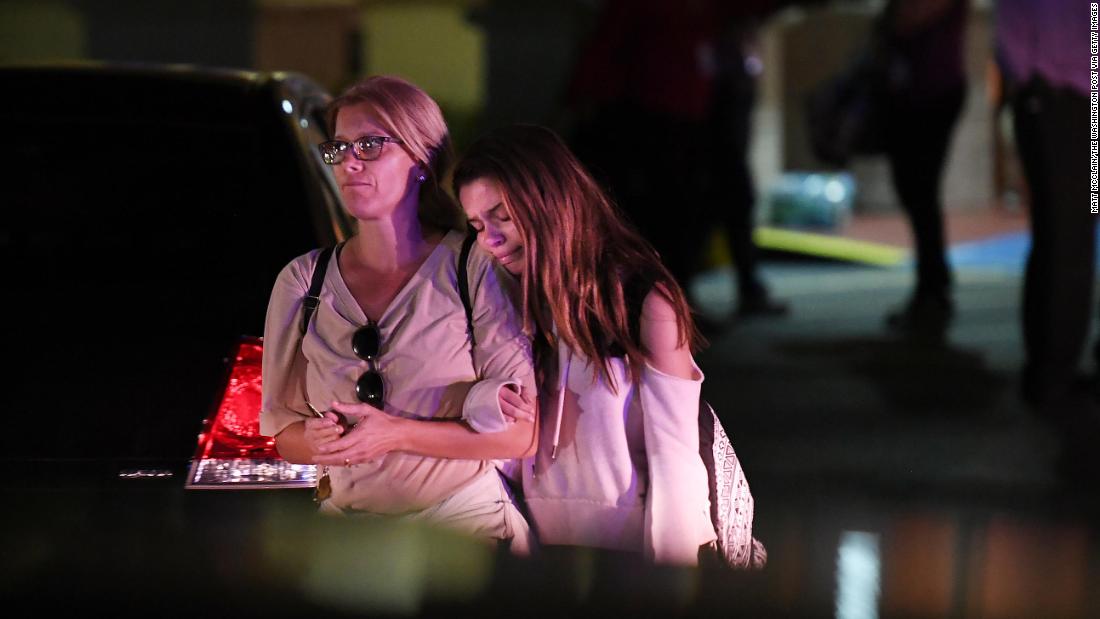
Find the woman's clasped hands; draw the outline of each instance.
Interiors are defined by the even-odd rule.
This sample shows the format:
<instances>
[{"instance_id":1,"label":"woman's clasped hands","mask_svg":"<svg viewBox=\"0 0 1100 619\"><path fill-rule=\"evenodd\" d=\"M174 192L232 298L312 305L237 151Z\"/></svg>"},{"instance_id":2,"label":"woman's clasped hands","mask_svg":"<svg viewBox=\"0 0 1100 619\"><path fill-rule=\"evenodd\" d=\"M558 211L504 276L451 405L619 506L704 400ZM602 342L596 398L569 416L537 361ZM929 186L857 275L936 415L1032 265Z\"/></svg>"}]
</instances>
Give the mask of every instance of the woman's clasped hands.
<instances>
[{"instance_id":1,"label":"woman's clasped hands","mask_svg":"<svg viewBox=\"0 0 1100 619\"><path fill-rule=\"evenodd\" d=\"M349 403L333 401L330 410L323 413L323 418L312 418L305 421L305 437L314 455L313 460L316 464L349 466L371 461L401 449L403 419L389 415L370 405L362 403Z\"/></svg>"},{"instance_id":2,"label":"woman's clasped hands","mask_svg":"<svg viewBox=\"0 0 1100 619\"><path fill-rule=\"evenodd\" d=\"M313 454L313 462L320 465L347 466L364 463L383 457L391 452L406 450L408 433L414 431L416 426L407 419L390 415L368 404L333 401L330 410L324 412L322 417L306 419L304 436ZM520 421L534 422L536 414L536 402L530 391L507 385L498 391L498 403L506 421L510 424Z\"/></svg>"}]
</instances>

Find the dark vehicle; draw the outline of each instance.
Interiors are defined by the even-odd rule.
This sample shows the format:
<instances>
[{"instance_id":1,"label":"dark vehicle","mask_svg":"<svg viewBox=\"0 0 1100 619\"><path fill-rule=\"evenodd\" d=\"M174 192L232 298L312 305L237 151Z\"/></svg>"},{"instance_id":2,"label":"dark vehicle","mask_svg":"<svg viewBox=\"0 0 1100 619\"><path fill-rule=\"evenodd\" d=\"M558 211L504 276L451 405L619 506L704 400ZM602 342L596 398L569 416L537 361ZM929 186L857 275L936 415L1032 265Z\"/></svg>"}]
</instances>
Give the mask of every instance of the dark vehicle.
<instances>
[{"instance_id":1,"label":"dark vehicle","mask_svg":"<svg viewBox=\"0 0 1100 619\"><path fill-rule=\"evenodd\" d=\"M63 68L46 70L10 69L0 72L0 116L5 130L0 197L6 220L0 243L9 298L0 329L11 360L3 389L7 408L42 431L5 435L3 459L34 464L36 486L59 476L69 482L136 485L162 479L174 485L213 487L271 481L310 483L311 469L297 472L269 466L273 455L255 435L249 413L259 405L258 351L267 298L278 270L292 258L347 232L335 187L312 147L324 137L323 112L329 95L303 76L175 69ZM214 460L187 471L202 420L220 408L220 419L209 419L198 454Z\"/></svg>"},{"instance_id":2,"label":"dark vehicle","mask_svg":"<svg viewBox=\"0 0 1100 619\"><path fill-rule=\"evenodd\" d=\"M325 135L323 114L330 95L304 76L162 67L0 68L0 121L3 127L0 246L5 292L0 327L7 359L1 389L7 422L0 449L5 493L3 591L51 591L58 583L48 576L84 572L98 584L149 575L145 555L172 546L178 559L207 546L232 557L243 553L237 542L274 503L311 510L308 492L204 492L185 488L313 486L314 466L291 466L276 457L267 439L258 436L259 356L266 305L277 272L295 256L345 236L349 229L330 173L313 148Z\"/></svg>"}]
</instances>

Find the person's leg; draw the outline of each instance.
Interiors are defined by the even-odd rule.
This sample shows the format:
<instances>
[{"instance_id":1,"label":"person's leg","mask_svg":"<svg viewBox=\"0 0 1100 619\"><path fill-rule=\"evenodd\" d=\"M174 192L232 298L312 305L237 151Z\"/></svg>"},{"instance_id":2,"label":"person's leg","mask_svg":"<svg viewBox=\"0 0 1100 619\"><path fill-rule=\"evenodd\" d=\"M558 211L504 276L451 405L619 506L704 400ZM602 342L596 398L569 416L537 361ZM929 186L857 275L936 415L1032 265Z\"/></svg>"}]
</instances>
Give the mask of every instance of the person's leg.
<instances>
[{"instance_id":1,"label":"person's leg","mask_svg":"<svg viewBox=\"0 0 1100 619\"><path fill-rule=\"evenodd\" d=\"M427 522L486 540L498 540L507 545L514 554L529 555L536 549L536 542L527 521L514 503L514 498L496 468L488 470L449 497L424 510L402 515L402 519Z\"/></svg>"},{"instance_id":2,"label":"person's leg","mask_svg":"<svg viewBox=\"0 0 1100 619\"><path fill-rule=\"evenodd\" d=\"M706 153L705 149L706 127L701 121L674 119L667 122L667 142L658 147L651 147L642 155L650 160L650 171L647 175L650 186L649 199L654 202L651 211L654 215L646 235L661 255L662 260L682 288L689 293L691 281L698 271L704 243L709 230L705 186Z\"/></svg>"},{"instance_id":3,"label":"person's leg","mask_svg":"<svg viewBox=\"0 0 1100 619\"><path fill-rule=\"evenodd\" d=\"M953 131L961 111L965 93L960 90L918 107L901 106L894 115L895 128L889 152L892 177L897 194L910 223L914 240L916 272L916 283L912 297L903 309L888 316L889 327L904 331L940 333L945 329L953 313L951 297L952 276L947 260L942 199L942 178Z\"/></svg>"},{"instance_id":4,"label":"person's leg","mask_svg":"<svg viewBox=\"0 0 1100 619\"><path fill-rule=\"evenodd\" d=\"M753 239L754 224L753 217L755 194L746 152L729 162L727 182L729 183L727 204L716 205L724 216L723 221L727 236L728 246L737 278L737 286L741 301L749 297L766 295L766 291L758 275L758 251Z\"/></svg>"},{"instance_id":5,"label":"person's leg","mask_svg":"<svg viewBox=\"0 0 1100 619\"><path fill-rule=\"evenodd\" d=\"M1073 388L1093 313L1092 302L1095 250L1095 219L1089 212L1088 170L1084 153L1088 153L1087 100L1082 96L1036 84L1026 90L1014 101L1013 110L1017 144L1031 196L1029 212L1032 240L1025 276L1022 313L1026 362L1024 370L1024 394L1030 402L1040 404L1063 396Z\"/></svg>"},{"instance_id":6,"label":"person's leg","mask_svg":"<svg viewBox=\"0 0 1100 619\"><path fill-rule=\"evenodd\" d=\"M1017 143L1031 195L1030 209L1032 240L1025 277L1022 312L1026 361L1023 371L1023 396L1035 411L1054 422L1062 432L1062 449L1057 460L1057 472L1065 478L1083 481L1093 488L1100 477L1100 461L1094 455L1100 436L1100 402L1095 391L1078 382L1079 363L1093 317L1092 298L1095 252L1095 218L1089 211L1088 169L1087 100L1083 95L1049 88L1037 81L1013 101Z\"/></svg>"},{"instance_id":7,"label":"person's leg","mask_svg":"<svg viewBox=\"0 0 1100 619\"><path fill-rule=\"evenodd\" d=\"M754 211L756 194L749 161L752 116L756 87L754 78L747 74L718 83L709 156L707 160L712 167L708 180L707 208L713 212L712 221L723 225L735 273L738 292L738 314L742 316L755 315L779 315L787 312L787 305L772 299L758 272L758 249L753 238L755 223Z\"/></svg>"},{"instance_id":8,"label":"person's leg","mask_svg":"<svg viewBox=\"0 0 1100 619\"><path fill-rule=\"evenodd\" d=\"M677 135L679 129L669 117L647 112L633 104L621 103L608 106L585 128L575 146L577 155L607 192L627 219L656 249L679 283L685 286L690 274L689 261L684 258L683 243L680 237L686 224L679 219L672 225L669 221L670 204L680 206L676 201L687 154Z\"/></svg>"}]
</instances>

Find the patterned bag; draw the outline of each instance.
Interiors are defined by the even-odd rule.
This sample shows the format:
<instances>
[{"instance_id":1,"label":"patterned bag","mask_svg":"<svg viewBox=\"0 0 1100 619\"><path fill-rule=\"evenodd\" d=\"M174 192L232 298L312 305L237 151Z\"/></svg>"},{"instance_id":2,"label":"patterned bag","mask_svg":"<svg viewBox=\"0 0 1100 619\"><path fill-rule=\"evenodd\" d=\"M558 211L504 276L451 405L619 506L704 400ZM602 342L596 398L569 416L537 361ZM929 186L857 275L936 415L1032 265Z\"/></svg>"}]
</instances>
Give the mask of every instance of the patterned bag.
<instances>
[{"instance_id":1,"label":"patterned bag","mask_svg":"<svg viewBox=\"0 0 1100 619\"><path fill-rule=\"evenodd\" d=\"M745 474L720 421L709 404L700 398L699 428L700 432L700 454L707 469L712 521L718 538L712 545L724 564L730 567L745 569L761 569L766 565L767 553L763 544L752 536L754 503Z\"/></svg>"}]
</instances>

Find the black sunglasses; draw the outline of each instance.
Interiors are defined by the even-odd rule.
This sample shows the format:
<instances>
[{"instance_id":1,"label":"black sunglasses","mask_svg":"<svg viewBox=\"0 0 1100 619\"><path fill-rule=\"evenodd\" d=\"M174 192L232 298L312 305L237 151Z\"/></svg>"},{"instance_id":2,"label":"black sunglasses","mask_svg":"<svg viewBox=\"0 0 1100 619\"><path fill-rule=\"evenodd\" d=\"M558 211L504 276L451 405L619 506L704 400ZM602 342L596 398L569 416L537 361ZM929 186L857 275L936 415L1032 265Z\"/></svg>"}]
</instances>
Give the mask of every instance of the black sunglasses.
<instances>
[{"instance_id":1,"label":"black sunglasses","mask_svg":"<svg viewBox=\"0 0 1100 619\"><path fill-rule=\"evenodd\" d=\"M356 395L360 401L382 410L384 399L384 382L376 364L381 342L381 334L377 324L370 320L367 325L361 327L354 332L352 339L352 349L355 355L369 364L369 369L356 381Z\"/></svg>"}]
</instances>

